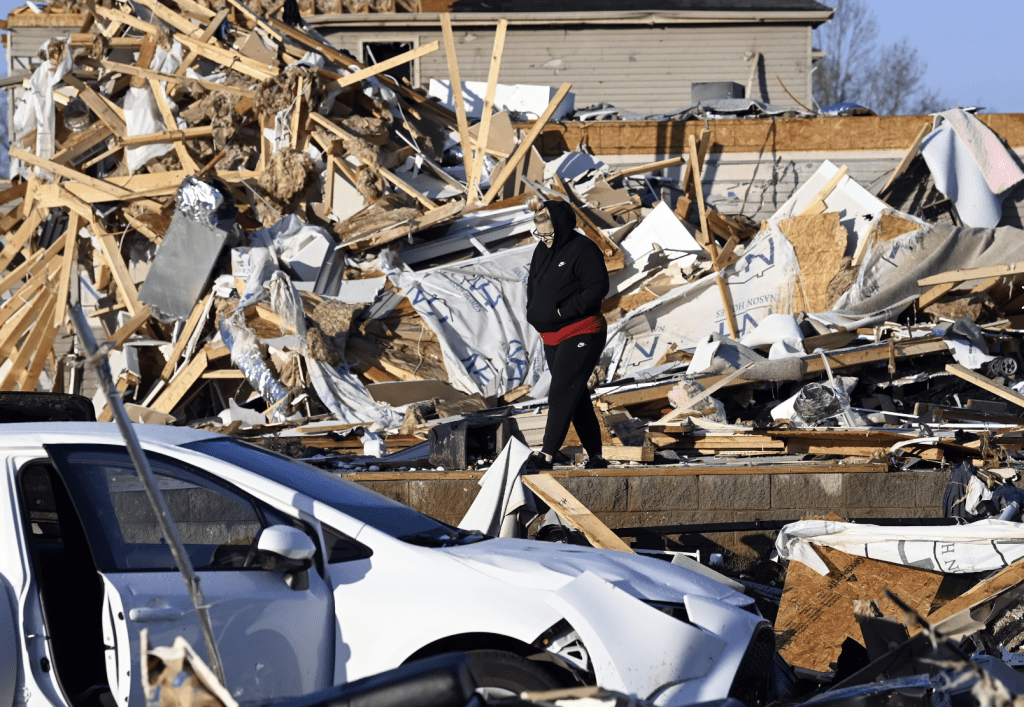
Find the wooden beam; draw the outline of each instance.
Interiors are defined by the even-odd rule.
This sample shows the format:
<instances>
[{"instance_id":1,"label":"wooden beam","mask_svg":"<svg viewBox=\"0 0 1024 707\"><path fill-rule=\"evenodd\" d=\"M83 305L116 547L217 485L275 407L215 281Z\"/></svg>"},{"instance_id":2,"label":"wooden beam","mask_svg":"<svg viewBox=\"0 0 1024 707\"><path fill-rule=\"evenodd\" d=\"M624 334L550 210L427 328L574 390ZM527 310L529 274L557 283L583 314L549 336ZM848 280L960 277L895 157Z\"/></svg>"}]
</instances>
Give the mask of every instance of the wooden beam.
<instances>
[{"instance_id":1,"label":"wooden beam","mask_svg":"<svg viewBox=\"0 0 1024 707\"><path fill-rule=\"evenodd\" d=\"M176 84L193 82L211 91L218 91L242 97L251 97L253 92L251 89L243 88L200 79L194 79L135 66L107 60L92 61L88 60L82 60L83 64L93 63L109 71L150 79L154 78Z\"/></svg>"},{"instance_id":2,"label":"wooden beam","mask_svg":"<svg viewBox=\"0 0 1024 707\"><path fill-rule=\"evenodd\" d=\"M944 283L934 286L925 292L919 297L918 306L920 309L924 309L940 299L953 289L957 283Z\"/></svg>"},{"instance_id":3,"label":"wooden beam","mask_svg":"<svg viewBox=\"0 0 1024 707\"><path fill-rule=\"evenodd\" d=\"M38 351L44 337L52 328L52 321L55 302L55 295L48 291L44 291L41 299L36 306L42 308L38 317L30 317L30 321L36 322L40 325L30 328L28 338L13 359L12 364L5 377L0 383L0 391L12 391L23 377L34 353Z\"/></svg>"},{"instance_id":4,"label":"wooden beam","mask_svg":"<svg viewBox=\"0 0 1024 707\"><path fill-rule=\"evenodd\" d=\"M687 400L685 405L681 405L655 422L650 425L664 425L686 413L693 410L693 406L712 395L720 389L726 386L742 376L747 371L756 364L752 361L739 369L723 377L714 384L707 388L694 398Z\"/></svg>"},{"instance_id":5,"label":"wooden beam","mask_svg":"<svg viewBox=\"0 0 1024 707\"><path fill-rule=\"evenodd\" d=\"M946 371L987 391L1019 406L1024 408L1024 396L1017 392L999 384L984 376L957 364L947 364L945 368Z\"/></svg>"},{"instance_id":6,"label":"wooden beam","mask_svg":"<svg viewBox=\"0 0 1024 707\"><path fill-rule=\"evenodd\" d=\"M468 118L466 112L456 51L455 41L450 17L450 13L440 13L440 18L453 99L462 149L464 166L467 179L472 169L472 157L469 148L470 143Z\"/></svg>"},{"instance_id":7,"label":"wooden beam","mask_svg":"<svg viewBox=\"0 0 1024 707\"><path fill-rule=\"evenodd\" d=\"M491 184L483 200L484 205L490 204L529 152L537 138L570 89L572 84L563 83L545 109L535 122L525 138L520 141L519 145L500 172L496 178L492 174ZM471 201L467 198L467 204Z\"/></svg>"},{"instance_id":8,"label":"wooden beam","mask_svg":"<svg viewBox=\"0 0 1024 707\"><path fill-rule=\"evenodd\" d=\"M211 291L204 298L193 310L185 324L160 375L161 380L169 381L188 342L191 338L196 328L204 319L207 312L207 307L212 295Z\"/></svg>"},{"instance_id":9,"label":"wooden beam","mask_svg":"<svg viewBox=\"0 0 1024 707\"><path fill-rule=\"evenodd\" d=\"M198 381L207 368L208 362L206 347L198 352L194 358L171 379L167 386L150 406L151 409L168 414L174 409L196 381Z\"/></svg>"},{"instance_id":10,"label":"wooden beam","mask_svg":"<svg viewBox=\"0 0 1024 707\"><path fill-rule=\"evenodd\" d=\"M163 87L157 79L150 78L148 80L155 102L168 131L179 131L176 120L166 98ZM172 143L183 169L188 172L195 173L200 169L189 153L183 141L175 139Z\"/></svg>"},{"instance_id":11,"label":"wooden beam","mask_svg":"<svg viewBox=\"0 0 1024 707\"><path fill-rule=\"evenodd\" d=\"M489 70L487 88L483 105L477 141L480 147L475 153L471 172L467 176L467 206L477 202L477 190L483 165L485 150L488 141L494 101L502 57L508 21L502 18L497 25ZM469 145L463 145L464 150Z\"/></svg>"},{"instance_id":12,"label":"wooden beam","mask_svg":"<svg viewBox=\"0 0 1024 707\"><path fill-rule=\"evenodd\" d=\"M142 306L136 315L123 325L108 338L106 343L110 344L115 349L120 349L127 340L147 323L151 315L150 311L147 306Z\"/></svg>"},{"instance_id":13,"label":"wooden beam","mask_svg":"<svg viewBox=\"0 0 1024 707\"><path fill-rule=\"evenodd\" d=\"M927 621L933 625L964 610L991 599L1008 590L1019 586L1024 580L1024 560L1019 560L983 580L959 596L945 604L927 617Z\"/></svg>"},{"instance_id":14,"label":"wooden beam","mask_svg":"<svg viewBox=\"0 0 1024 707\"><path fill-rule=\"evenodd\" d=\"M403 64L411 62L438 50L440 45L436 40L414 49L347 75L339 79L325 82L325 87L328 91L347 87L380 74ZM346 60L345 65L351 64L351 60Z\"/></svg>"},{"instance_id":15,"label":"wooden beam","mask_svg":"<svg viewBox=\"0 0 1024 707\"><path fill-rule=\"evenodd\" d=\"M687 158L685 155L675 157L640 165L609 173L607 177L608 182L621 178L653 172L658 170L683 164Z\"/></svg>"},{"instance_id":16,"label":"wooden beam","mask_svg":"<svg viewBox=\"0 0 1024 707\"><path fill-rule=\"evenodd\" d=\"M931 130L933 122L929 119L921 128L912 144L884 186L879 192L879 195L884 194L897 179L902 175L919 152L924 139Z\"/></svg>"},{"instance_id":17,"label":"wooden beam","mask_svg":"<svg viewBox=\"0 0 1024 707\"><path fill-rule=\"evenodd\" d=\"M96 235L104 257L117 287L120 291L127 309L133 318L139 314L144 307L138 300L138 292L122 257L116 240L112 234Z\"/></svg>"},{"instance_id":18,"label":"wooden beam","mask_svg":"<svg viewBox=\"0 0 1024 707\"><path fill-rule=\"evenodd\" d=\"M889 360L889 344L885 343L846 350L839 350L826 353L829 365L833 371ZM599 398L613 407L619 407L646 404L663 400L677 383L674 382L603 395ZM895 360L903 360L919 356L941 353L948 353L948 345L944 341L937 337L925 339L910 339L896 344ZM818 353L801 357L803 378L824 372L825 367ZM705 387L713 386L722 376L712 375L699 377L694 380ZM733 381L725 387L750 384L750 381Z\"/></svg>"},{"instance_id":19,"label":"wooden beam","mask_svg":"<svg viewBox=\"0 0 1024 707\"><path fill-rule=\"evenodd\" d=\"M811 215L824 212L827 207L825 201L848 173L848 165L842 165L837 171L826 183L822 188L800 213L799 215Z\"/></svg>"},{"instance_id":20,"label":"wooden beam","mask_svg":"<svg viewBox=\"0 0 1024 707\"><path fill-rule=\"evenodd\" d=\"M15 233L9 235L7 242L0 252L0 272L3 272L30 240L41 222L39 211L33 208L25 220Z\"/></svg>"},{"instance_id":21,"label":"wooden beam","mask_svg":"<svg viewBox=\"0 0 1024 707\"><path fill-rule=\"evenodd\" d=\"M81 217L76 213L72 212L69 217L65 240L61 270L59 280L56 305L54 315L54 325L58 327L62 326L66 315L72 275L77 253L78 233L81 227Z\"/></svg>"},{"instance_id":22,"label":"wooden beam","mask_svg":"<svg viewBox=\"0 0 1024 707\"><path fill-rule=\"evenodd\" d=\"M110 103L101 95L70 73L65 75L64 82L76 89L79 97L96 115L99 120L110 129L113 134L119 138L124 138L127 133L125 118L122 109Z\"/></svg>"},{"instance_id":23,"label":"wooden beam","mask_svg":"<svg viewBox=\"0 0 1024 707\"><path fill-rule=\"evenodd\" d=\"M1024 273L1024 262L1013 263L987 266L950 271L923 278L917 281L918 286L924 287L946 283L958 283L978 279L983 279L1013 275Z\"/></svg>"},{"instance_id":24,"label":"wooden beam","mask_svg":"<svg viewBox=\"0 0 1024 707\"><path fill-rule=\"evenodd\" d=\"M520 478L526 486L553 509L570 525L581 532L595 547L633 553L631 549L622 539L617 536L549 474L536 474L524 475Z\"/></svg>"},{"instance_id":25,"label":"wooden beam","mask_svg":"<svg viewBox=\"0 0 1024 707\"><path fill-rule=\"evenodd\" d=\"M702 183L700 160L698 155L695 135L690 134L688 142L690 164L695 166L692 172L692 180L696 196L702 231L706 239L715 270L715 279L725 311L731 337L735 340L739 340L739 333L730 292L721 271L715 238L709 231L705 208Z\"/></svg>"},{"instance_id":26,"label":"wooden beam","mask_svg":"<svg viewBox=\"0 0 1024 707\"><path fill-rule=\"evenodd\" d=\"M117 186L107 181L89 176L74 169L37 156L24 150L11 146L10 151L10 156L21 160L31 165L40 167L62 177L82 183L117 199L121 199L133 195L130 191Z\"/></svg>"}]
</instances>

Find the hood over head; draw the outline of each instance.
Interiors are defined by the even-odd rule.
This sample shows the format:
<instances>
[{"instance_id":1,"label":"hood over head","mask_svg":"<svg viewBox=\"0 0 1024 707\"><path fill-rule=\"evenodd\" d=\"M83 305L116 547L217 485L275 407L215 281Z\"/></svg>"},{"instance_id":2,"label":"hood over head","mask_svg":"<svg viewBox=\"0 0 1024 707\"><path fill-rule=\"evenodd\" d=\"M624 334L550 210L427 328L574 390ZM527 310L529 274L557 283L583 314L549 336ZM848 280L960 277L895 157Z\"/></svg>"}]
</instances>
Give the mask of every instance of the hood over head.
<instances>
[{"instance_id":1,"label":"hood over head","mask_svg":"<svg viewBox=\"0 0 1024 707\"><path fill-rule=\"evenodd\" d=\"M576 215L571 205L565 201L557 200L545 200L544 205L551 217L554 230L553 251L558 251L573 239L580 235L575 229L576 225Z\"/></svg>"}]
</instances>

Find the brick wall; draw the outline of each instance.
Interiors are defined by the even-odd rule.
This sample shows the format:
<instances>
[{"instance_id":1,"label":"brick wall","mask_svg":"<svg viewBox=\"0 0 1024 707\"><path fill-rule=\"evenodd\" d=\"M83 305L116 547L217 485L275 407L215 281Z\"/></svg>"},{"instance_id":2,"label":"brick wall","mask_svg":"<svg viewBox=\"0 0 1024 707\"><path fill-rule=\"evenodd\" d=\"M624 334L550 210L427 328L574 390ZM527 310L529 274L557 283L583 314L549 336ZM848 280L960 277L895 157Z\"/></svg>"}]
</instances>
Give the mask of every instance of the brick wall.
<instances>
[{"instance_id":1,"label":"brick wall","mask_svg":"<svg viewBox=\"0 0 1024 707\"><path fill-rule=\"evenodd\" d=\"M812 473L602 476L557 478L560 483L603 522L613 528L762 521L794 520L806 515L823 515L833 512L846 518L901 518L941 516L941 498L948 479L948 471L884 473ZM457 525L480 490L474 479L402 480L397 472L394 479L360 482L365 486L444 521ZM749 558L766 553L774 541L774 531L737 531L731 532L667 537L669 549L694 549L725 550Z\"/></svg>"}]
</instances>

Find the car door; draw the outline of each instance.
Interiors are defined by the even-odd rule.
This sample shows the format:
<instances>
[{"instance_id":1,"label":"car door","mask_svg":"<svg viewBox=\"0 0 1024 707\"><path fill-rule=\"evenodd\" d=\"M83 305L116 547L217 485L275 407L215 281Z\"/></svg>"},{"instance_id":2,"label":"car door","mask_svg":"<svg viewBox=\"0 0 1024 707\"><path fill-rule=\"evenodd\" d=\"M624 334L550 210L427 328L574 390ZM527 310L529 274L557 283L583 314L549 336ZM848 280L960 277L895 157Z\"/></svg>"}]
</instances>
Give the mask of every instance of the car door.
<instances>
[{"instance_id":1,"label":"car door","mask_svg":"<svg viewBox=\"0 0 1024 707\"><path fill-rule=\"evenodd\" d=\"M308 572L308 588L292 590L281 573L245 566L253 540L264 527L280 524L303 526L302 522L273 510L211 474L164 455L148 454L151 467L197 574L207 603L229 691L240 702L261 702L305 694L331 686L334 668L334 611L332 595L321 574L323 566L321 551ZM105 587L103 626L108 679L118 707L144 707L140 677L140 629L148 629L148 646L171 646L176 636L183 635L201 656L206 657L204 641L186 586L174 562L126 449L117 446L49 445L45 449L70 490Z\"/></svg>"}]
</instances>

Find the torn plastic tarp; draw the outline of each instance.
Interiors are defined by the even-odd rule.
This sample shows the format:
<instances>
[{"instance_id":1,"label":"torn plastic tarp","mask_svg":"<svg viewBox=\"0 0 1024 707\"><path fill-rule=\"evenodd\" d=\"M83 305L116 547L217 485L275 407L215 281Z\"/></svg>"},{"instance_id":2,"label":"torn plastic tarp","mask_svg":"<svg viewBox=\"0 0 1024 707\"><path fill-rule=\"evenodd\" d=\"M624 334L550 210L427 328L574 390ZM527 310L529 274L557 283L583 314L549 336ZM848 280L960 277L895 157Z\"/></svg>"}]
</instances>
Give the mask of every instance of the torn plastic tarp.
<instances>
[{"instance_id":1,"label":"torn plastic tarp","mask_svg":"<svg viewBox=\"0 0 1024 707\"><path fill-rule=\"evenodd\" d=\"M55 108L53 94L55 88L72 68L71 46L64 40L47 40L39 50L43 55L47 55L51 41L64 41L64 46L59 63L55 66L48 60L42 62L33 73L29 83L29 89L17 104L14 119L14 134L17 143L20 147L23 138L36 130L35 153L39 158L50 159L55 154ZM12 160L12 173L18 173L27 179L30 175L28 169L18 160ZM41 177L51 177L50 173L42 168L36 168L36 174Z\"/></svg>"},{"instance_id":2,"label":"torn plastic tarp","mask_svg":"<svg viewBox=\"0 0 1024 707\"><path fill-rule=\"evenodd\" d=\"M953 109L935 115L933 131L922 142L922 155L931 172L937 189L952 200L963 223L969 226L993 228L1001 221L1002 202L1011 188L1024 179L1024 173L997 135L976 117L960 109Z\"/></svg>"},{"instance_id":3,"label":"torn plastic tarp","mask_svg":"<svg viewBox=\"0 0 1024 707\"><path fill-rule=\"evenodd\" d=\"M465 530L479 530L490 536L516 537L519 523L518 517L520 509L537 514L535 496L522 484L521 475L531 453L531 449L513 436L479 481L480 491L458 526Z\"/></svg>"},{"instance_id":4,"label":"torn plastic tarp","mask_svg":"<svg viewBox=\"0 0 1024 707\"><path fill-rule=\"evenodd\" d=\"M609 328L608 341L601 363L609 372L609 378L626 377L656 364L674 343L680 349L691 349L712 333L729 334L725 310L713 274L692 283L688 283L630 312ZM740 337L754 329L768 314L792 312L799 265L792 245L776 227L764 230L750 241L743 256L734 264L722 271L730 292Z\"/></svg>"},{"instance_id":5,"label":"torn plastic tarp","mask_svg":"<svg viewBox=\"0 0 1024 707\"><path fill-rule=\"evenodd\" d=\"M375 402L357 376L347 369L343 363L337 367L333 367L323 361L306 357L305 360L312 384L320 401L330 410L339 421L346 424L367 423L376 431L396 429L401 426L404 416L401 412Z\"/></svg>"},{"instance_id":6,"label":"torn plastic tarp","mask_svg":"<svg viewBox=\"0 0 1024 707\"><path fill-rule=\"evenodd\" d=\"M806 520L788 524L780 531L775 547L780 557L801 562L824 576L829 574L828 567L813 549L813 545L827 546L848 554L921 569L952 574L982 572L1000 569L1024 557L1024 524L988 519L964 525L950 526L892 527L825 520Z\"/></svg>"},{"instance_id":7,"label":"torn plastic tarp","mask_svg":"<svg viewBox=\"0 0 1024 707\"><path fill-rule=\"evenodd\" d=\"M948 271L1024 261L1024 233L1020 229L1001 227L996 229L960 228L941 225L934 225L905 234L869 249L853 284L840 298L831 312L815 313L813 318L826 323L851 329L872 325L887 320L893 320L929 288L917 285L917 280ZM960 287L969 289L981 280L963 282Z\"/></svg>"},{"instance_id":8,"label":"torn plastic tarp","mask_svg":"<svg viewBox=\"0 0 1024 707\"><path fill-rule=\"evenodd\" d=\"M401 288L423 320L438 337L450 383L460 391L488 396L501 395L521 385L536 383L546 366L540 336L526 321L526 285L534 244L455 264L418 272L403 270L392 253L385 251L380 256L381 267L395 285Z\"/></svg>"},{"instance_id":9,"label":"torn plastic tarp","mask_svg":"<svg viewBox=\"0 0 1024 707\"><path fill-rule=\"evenodd\" d=\"M123 101L123 107L126 129L126 135L130 137L187 127L183 120L172 126L167 126L150 87L148 84L140 88L130 87L127 92ZM167 141L125 148L125 153L129 171L132 175L152 159L160 157L175 149L173 142ZM158 46L148 68L167 73L173 73L181 63L182 55L182 48L180 43L175 40L170 51Z\"/></svg>"}]
</instances>

